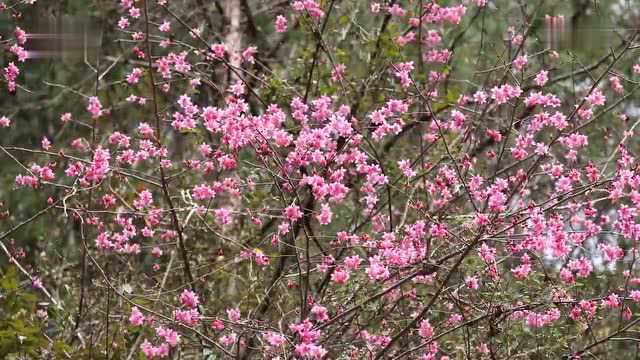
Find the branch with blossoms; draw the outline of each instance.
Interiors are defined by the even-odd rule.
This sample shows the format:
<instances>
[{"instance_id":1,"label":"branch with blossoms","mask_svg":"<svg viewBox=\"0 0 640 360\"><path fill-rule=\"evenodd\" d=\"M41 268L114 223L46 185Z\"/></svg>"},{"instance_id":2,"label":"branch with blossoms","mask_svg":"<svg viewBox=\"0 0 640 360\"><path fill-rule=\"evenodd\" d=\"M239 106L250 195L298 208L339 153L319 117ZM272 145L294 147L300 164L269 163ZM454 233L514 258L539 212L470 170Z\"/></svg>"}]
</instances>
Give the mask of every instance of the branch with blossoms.
<instances>
[{"instance_id":1,"label":"branch with blossoms","mask_svg":"<svg viewBox=\"0 0 640 360\"><path fill-rule=\"evenodd\" d=\"M612 24L603 47L580 47L580 34L570 32L587 12L573 4L500 0L416 1L218 1L122 0L59 8L42 2L18 0L0 4L0 15L12 26L2 28L2 96L0 110L0 185L0 345L0 357L33 356L76 358L386 359L517 358L624 358L639 340L640 274L637 270L640 208L636 98L640 66L632 54L638 46L637 18L612 0L592 10ZM68 15L91 18L81 33L40 33L50 13L57 21ZM80 52L67 39L85 39Z\"/></svg>"}]
</instances>

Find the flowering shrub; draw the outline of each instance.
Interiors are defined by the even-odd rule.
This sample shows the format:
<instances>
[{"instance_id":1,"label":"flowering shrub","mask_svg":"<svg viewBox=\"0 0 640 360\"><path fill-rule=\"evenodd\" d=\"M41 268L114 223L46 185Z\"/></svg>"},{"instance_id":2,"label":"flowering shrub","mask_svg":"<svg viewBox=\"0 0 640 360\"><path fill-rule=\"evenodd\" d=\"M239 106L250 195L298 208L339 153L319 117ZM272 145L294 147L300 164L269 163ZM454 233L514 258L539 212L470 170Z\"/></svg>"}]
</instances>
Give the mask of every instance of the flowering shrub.
<instances>
[{"instance_id":1,"label":"flowering shrub","mask_svg":"<svg viewBox=\"0 0 640 360\"><path fill-rule=\"evenodd\" d=\"M638 47L637 15L614 1L604 4L616 28L605 49L591 45L584 61L564 19L577 23L583 11L557 1L550 4L494 0L412 1L201 1L147 0L94 1L88 8L100 31L84 31L83 54L73 59L75 69L49 73L45 66L62 66L66 52L44 51L36 19L54 7L32 0L0 2L0 13L10 26L2 25L3 106L0 110L0 153L4 162L2 187L0 315L0 353L2 357L67 358L402 359L608 357L621 359L638 339L640 276L636 267L640 234L640 176L638 172L635 93L640 66L632 51ZM81 12L70 5L53 11Z\"/></svg>"}]
</instances>

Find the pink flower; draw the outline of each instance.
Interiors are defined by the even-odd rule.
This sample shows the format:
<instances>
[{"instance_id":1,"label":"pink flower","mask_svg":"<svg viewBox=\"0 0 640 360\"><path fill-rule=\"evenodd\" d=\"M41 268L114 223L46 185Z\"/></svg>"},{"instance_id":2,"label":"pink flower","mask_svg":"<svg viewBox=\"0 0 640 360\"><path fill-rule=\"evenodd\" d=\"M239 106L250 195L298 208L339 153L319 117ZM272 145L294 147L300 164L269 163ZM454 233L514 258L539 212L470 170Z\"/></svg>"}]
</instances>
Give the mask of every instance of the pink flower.
<instances>
[{"instance_id":1,"label":"pink flower","mask_svg":"<svg viewBox=\"0 0 640 360\"><path fill-rule=\"evenodd\" d=\"M524 263L526 264L522 264L517 267L513 269L511 269L511 271L513 275L516 279L525 279L530 273L532 269L531 270L531 265L528 263Z\"/></svg>"},{"instance_id":2,"label":"pink flower","mask_svg":"<svg viewBox=\"0 0 640 360\"><path fill-rule=\"evenodd\" d=\"M225 335L220 338L220 342L224 345L227 346L229 346L235 343L237 338L236 334L234 333L230 333L232 334Z\"/></svg>"},{"instance_id":3,"label":"pink flower","mask_svg":"<svg viewBox=\"0 0 640 360\"><path fill-rule=\"evenodd\" d=\"M39 290L43 289L43 285L42 280L38 277L34 277L32 280L32 287Z\"/></svg>"},{"instance_id":4,"label":"pink flower","mask_svg":"<svg viewBox=\"0 0 640 360\"><path fill-rule=\"evenodd\" d=\"M416 33L412 31L410 32L409 32L405 35L398 36L395 40L396 43L400 46L405 46L409 43L415 41L416 37Z\"/></svg>"},{"instance_id":5,"label":"pink flower","mask_svg":"<svg viewBox=\"0 0 640 360\"><path fill-rule=\"evenodd\" d=\"M477 277L476 276L473 276L465 278L465 283L468 289L477 290L479 287L479 281Z\"/></svg>"},{"instance_id":6,"label":"pink flower","mask_svg":"<svg viewBox=\"0 0 640 360\"><path fill-rule=\"evenodd\" d=\"M606 298L602 301L603 305L608 308L616 308L620 306L621 304L620 299L618 295L614 293L612 293Z\"/></svg>"},{"instance_id":7,"label":"pink flower","mask_svg":"<svg viewBox=\"0 0 640 360\"><path fill-rule=\"evenodd\" d=\"M410 74L414 67L413 63L411 60L410 62L406 62L393 65L393 72L395 76L399 78L402 87L406 88L411 85L411 81Z\"/></svg>"},{"instance_id":8,"label":"pink flower","mask_svg":"<svg viewBox=\"0 0 640 360\"><path fill-rule=\"evenodd\" d=\"M214 214L216 218L216 221L221 225L227 225L231 223L232 219L230 214L231 214L229 210L225 208L219 208L214 210Z\"/></svg>"},{"instance_id":9,"label":"pink flower","mask_svg":"<svg viewBox=\"0 0 640 360\"><path fill-rule=\"evenodd\" d=\"M321 225L327 225L331 222L332 218L332 212L330 206L327 204L322 204L320 213L316 216L317 219Z\"/></svg>"},{"instance_id":10,"label":"pink flower","mask_svg":"<svg viewBox=\"0 0 640 360\"><path fill-rule=\"evenodd\" d=\"M577 271L578 277L585 278L589 276L593 270L593 267L590 261L586 257L582 257L578 260L570 260L568 263L568 267L573 271Z\"/></svg>"},{"instance_id":11,"label":"pink flower","mask_svg":"<svg viewBox=\"0 0 640 360\"><path fill-rule=\"evenodd\" d=\"M265 266L269 265L271 261L270 258L261 251L260 250L256 250L254 254L254 259L256 263L257 264L261 266Z\"/></svg>"},{"instance_id":12,"label":"pink flower","mask_svg":"<svg viewBox=\"0 0 640 360\"><path fill-rule=\"evenodd\" d=\"M8 117L4 116L0 117L0 127L9 127L11 125L11 121Z\"/></svg>"},{"instance_id":13,"label":"pink flower","mask_svg":"<svg viewBox=\"0 0 640 360\"><path fill-rule=\"evenodd\" d=\"M587 95L586 100L593 106L600 106L604 105L606 101L606 97L603 94L599 89L594 89L592 93L588 96Z\"/></svg>"},{"instance_id":14,"label":"pink flower","mask_svg":"<svg viewBox=\"0 0 640 360\"><path fill-rule=\"evenodd\" d=\"M457 110L453 110L452 112L451 110L451 122L452 120L451 128L455 130L460 130L463 126L466 120L466 116L461 112Z\"/></svg>"},{"instance_id":15,"label":"pink flower","mask_svg":"<svg viewBox=\"0 0 640 360\"><path fill-rule=\"evenodd\" d=\"M319 18L323 17L325 13L321 9L319 4L314 0L301 0L297 1L294 1L292 4L293 9L298 12L308 13L311 17L315 18Z\"/></svg>"},{"instance_id":16,"label":"pink flower","mask_svg":"<svg viewBox=\"0 0 640 360\"><path fill-rule=\"evenodd\" d=\"M141 122L138 126L137 130L140 135L146 138L150 138L154 135L154 131L149 124L145 122Z\"/></svg>"},{"instance_id":17,"label":"pink flower","mask_svg":"<svg viewBox=\"0 0 640 360\"><path fill-rule=\"evenodd\" d=\"M155 329L156 333L156 335L163 338L170 347L176 347L180 340L180 335L174 330L169 328L165 328L161 326L160 326Z\"/></svg>"},{"instance_id":18,"label":"pink flower","mask_svg":"<svg viewBox=\"0 0 640 360\"><path fill-rule=\"evenodd\" d=\"M164 358L169 355L169 344L165 343L158 346L154 346L146 340L141 344L141 348L143 352L148 359Z\"/></svg>"},{"instance_id":19,"label":"pink flower","mask_svg":"<svg viewBox=\"0 0 640 360\"><path fill-rule=\"evenodd\" d=\"M253 46L248 46L242 53L242 57L243 61L252 64L256 63L255 62L255 56L257 53L257 47Z\"/></svg>"},{"instance_id":20,"label":"pink flower","mask_svg":"<svg viewBox=\"0 0 640 360\"><path fill-rule=\"evenodd\" d=\"M624 250L617 245L605 244L601 243L597 246L603 254L605 261L614 262L620 259L624 256Z\"/></svg>"},{"instance_id":21,"label":"pink flower","mask_svg":"<svg viewBox=\"0 0 640 360\"><path fill-rule=\"evenodd\" d=\"M197 295L192 291L187 289L184 289L179 298L180 301L182 305L188 308L192 309L197 307L199 303L199 299Z\"/></svg>"},{"instance_id":22,"label":"pink flower","mask_svg":"<svg viewBox=\"0 0 640 360\"><path fill-rule=\"evenodd\" d=\"M624 90L624 88L619 77L615 76L611 76L609 79L611 86L613 90L616 94L622 94Z\"/></svg>"},{"instance_id":23,"label":"pink flower","mask_svg":"<svg viewBox=\"0 0 640 360\"><path fill-rule=\"evenodd\" d=\"M131 73L127 75L126 79L128 83L133 85L138 83L142 75L144 70L141 68L134 68Z\"/></svg>"},{"instance_id":24,"label":"pink flower","mask_svg":"<svg viewBox=\"0 0 640 360\"><path fill-rule=\"evenodd\" d=\"M277 333L270 331L268 331L264 333L263 332L262 336L265 341L269 343L270 346L278 347L284 344L286 341L285 337Z\"/></svg>"},{"instance_id":25,"label":"pink flower","mask_svg":"<svg viewBox=\"0 0 640 360\"><path fill-rule=\"evenodd\" d=\"M200 320L200 315L197 309L189 309L187 310L174 310L174 316L177 321L185 325L189 326L193 326L197 325Z\"/></svg>"},{"instance_id":26,"label":"pink flower","mask_svg":"<svg viewBox=\"0 0 640 360\"><path fill-rule=\"evenodd\" d=\"M463 319L462 315L455 313L457 314L452 314L447 320L447 324L451 326L454 326L460 323Z\"/></svg>"},{"instance_id":27,"label":"pink flower","mask_svg":"<svg viewBox=\"0 0 640 360\"><path fill-rule=\"evenodd\" d=\"M149 206L153 203L153 197L150 191L145 189L138 194L138 199L134 200L133 204L136 209L141 210Z\"/></svg>"},{"instance_id":28,"label":"pink flower","mask_svg":"<svg viewBox=\"0 0 640 360\"><path fill-rule=\"evenodd\" d=\"M126 29L130 24L129 20L125 17L121 17L118 22L118 27L122 30Z\"/></svg>"},{"instance_id":29,"label":"pink flower","mask_svg":"<svg viewBox=\"0 0 640 360\"><path fill-rule=\"evenodd\" d=\"M539 314L534 312L529 312L526 318L526 322L529 327L535 328L539 328L545 325L546 322L543 314Z\"/></svg>"},{"instance_id":30,"label":"pink flower","mask_svg":"<svg viewBox=\"0 0 640 360\"><path fill-rule=\"evenodd\" d=\"M106 194L101 198L102 206L106 209L111 208L116 202L116 197L110 194ZM67 174L67 175L72 176L77 176L77 174L75 175L71 175ZM81 166L81 163L77 163L77 164Z\"/></svg>"},{"instance_id":31,"label":"pink flower","mask_svg":"<svg viewBox=\"0 0 640 360\"><path fill-rule=\"evenodd\" d=\"M417 175L416 171L411 167L411 161L405 159L403 160L398 161L398 165L403 174L408 178L411 178Z\"/></svg>"},{"instance_id":32,"label":"pink flower","mask_svg":"<svg viewBox=\"0 0 640 360\"><path fill-rule=\"evenodd\" d=\"M141 10L139 8L131 7L129 10L129 15L134 18L139 18L141 14Z\"/></svg>"},{"instance_id":33,"label":"pink flower","mask_svg":"<svg viewBox=\"0 0 640 360\"><path fill-rule=\"evenodd\" d=\"M224 155L217 159L224 170L233 170L236 166L237 165L236 161L232 156L228 155Z\"/></svg>"},{"instance_id":34,"label":"pink flower","mask_svg":"<svg viewBox=\"0 0 640 360\"><path fill-rule=\"evenodd\" d=\"M518 34L514 36L513 36L511 41L512 45L517 46L519 46L524 40L524 38L522 34Z\"/></svg>"},{"instance_id":35,"label":"pink flower","mask_svg":"<svg viewBox=\"0 0 640 360\"><path fill-rule=\"evenodd\" d=\"M158 247L154 247L151 252L154 257L159 258L161 257L163 253L162 249ZM144 236L148 237L152 236L153 232L153 231L145 227L142 231L143 235Z\"/></svg>"},{"instance_id":36,"label":"pink flower","mask_svg":"<svg viewBox=\"0 0 640 360\"><path fill-rule=\"evenodd\" d=\"M214 44L210 47L213 54L214 58L221 59L225 58L224 57L226 52L226 48L225 44L219 43L215 44Z\"/></svg>"},{"instance_id":37,"label":"pink flower","mask_svg":"<svg viewBox=\"0 0 640 360\"><path fill-rule=\"evenodd\" d=\"M336 64L331 73L331 80L335 82L339 81L343 79L344 79L346 68L347 67L343 64Z\"/></svg>"},{"instance_id":38,"label":"pink flower","mask_svg":"<svg viewBox=\"0 0 640 360\"><path fill-rule=\"evenodd\" d=\"M61 115L60 116L60 121L62 121L64 123L71 121L71 113L67 112Z\"/></svg>"},{"instance_id":39,"label":"pink flower","mask_svg":"<svg viewBox=\"0 0 640 360\"><path fill-rule=\"evenodd\" d=\"M487 99L487 95L484 91L478 90L480 91L475 92L473 96L474 102L481 105L485 104Z\"/></svg>"},{"instance_id":40,"label":"pink flower","mask_svg":"<svg viewBox=\"0 0 640 360\"><path fill-rule=\"evenodd\" d=\"M13 44L9 49L9 51L18 57L18 62L23 62L27 59L29 54L23 47L16 44Z\"/></svg>"},{"instance_id":41,"label":"pink flower","mask_svg":"<svg viewBox=\"0 0 640 360\"><path fill-rule=\"evenodd\" d=\"M12 62L10 62L4 69L4 78L10 83L14 83L15 85L15 81L20 73L20 71L18 67Z\"/></svg>"},{"instance_id":42,"label":"pink flower","mask_svg":"<svg viewBox=\"0 0 640 360\"><path fill-rule=\"evenodd\" d=\"M227 315L230 321L235 322L239 321L241 318L241 314L239 309L235 308L230 308L226 310Z\"/></svg>"},{"instance_id":43,"label":"pink flower","mask_svg":"<svg viewBox=\"0 0 640 360\"><path fill-rule=\"evenodd\" d=\"M280 15L278 15L275 22L275 28L276 32L280 33L284 33L287 29L287 20L284 16Z\"/></svg>"},{"instance_id":44,"label":"pink flower","mask_svg":"<svg viewBox=\"0 0 640 360\"><path fill-rule=\"evenodd\" d=\"M94 119L99 117L103 114L102 105L100 101L97 97L93 96L89 98L88 102L87 109L91 114Z\"/></svg>"},{"instance_id":45,"label":"pink flower","mask_svg":"<svg viewBox=\"0 0 640 360\"><path fill-rule=\"evenodd\" d=\"M345 267L349 270L357 270L359 267L361 263L362 259L357 255L353 255L353 256L346 257L344 261Z\"/></svg>"},{"instance_id":46,"label":"pink flower","mask_svg":"<svg viewBox=\"0 0 640 360\"><path fill-rule=\"evenodd\" d=\"M399 17L404 17L406 13L406 12L402 7L397 4L392 5L394 6L389 7L388 11L391 15Z\"/></svg>"},{"instance_id":47,"label":"pink flower","mask_svg":"<svg viewBox=\"0 0 640 360\"><path fill-rule=\"evenodd\" d=\"M390 273L386 266L383 263L378 255L372 257L368 258L370 263L368 269L367 267L366 272L370 280L373 281L385 280L390 277Z\"/></svg>"},{"instance_id":48,"label":"pink flower","mask_svg":"<svg viewBox=\"0 0 640 360\"><path fill-rule=\"evenodd\" d=\"M165 20L159 27L159 31L164 32L169 32L171 28L171 24L170 21Z\"/></svg>"},{"instance_id":49,"label":"pink flower","mask_svg":"<svg viewBox=\"0 0 640 360\"><path fill-rule=\"evenodd\" d=\"M343 268L337 268L331 275L331 280L337 284L346 284L350 277L350 275L348 271L347 271Z\"/></svg>"},{"instance_id":50,"label":"pink flower","mask_svg":"<svg viewBox=\"0 0 640 360\"><path fill-rule=\"evenodd\" d=\"M319 360L323 358L328 353L322 346L316 345L312 343L302 343L295 346L295 354L305 359L310 359Z\"/></svg>"},{"instance_id":51,"label":"pink flower","mask_svg":"<svg viewBox=\"0 0 640 360\"><path fill-rule=\"evenodd\" d=\"M303 214L299 207L297 205L293 204L284 209L284 215L289 221L294 222L301 218L302 218Z\"/></svg>"},{"instance_id":52,"label":"pink flower","mask_svg":"<svg viewBox=\"0 0 640 360\"><path fill-rule=\"evenodd\" d=\"M93 160L90 165L85 174L85 179L89 182L96 183L100 181L105 178L109 169L109 160L111 157L109 150L104 149L101 147L97 147L93 154Z\"/></svg>"},{"instance_id":53,"label":"pink flower","mask_svg":"<svg viewBox=\"0 0 640 360\"><path fill-rule=\"evenodd\" d=\"M449 60L452 53L447 49L439 50L433 49L423 54L423 60L430 63L441 64L446 64Z\"/></svg>"},{"instance_id":54,"label":"pink flower","mask_svg":"<svg viewBox=\"0 0 640 360\"><path fill-rule=\"evenodd\" d=\"M513 86L506 84L501 86L492 88L492 97L495 101L498 106L505 103L509 100L513 98L519 97L523 91L517 86Z\"/></svg>"},{"instance_id":55,"label":"pink flower","mask_svg":"<svg viewBox=\"0 0 640 360\"><path fill-rule=\"evenodd\" d=\"M421 337L425 339L429 339L433 336L434 332L433 328L428 319L424 319L420 322L418 332Z\"/></svg>"},{"instance_id":56,"label":"pink flower","mask_svg":"<svg viewBox=\"0 0 640 360\"><path fill-rule=\"evenodd\" d=\"M329 315L328 317L327 309L321 305L315 304L312 308L310 313L314 316L317 321L322 322L329 320Z\"/></svg>"},{"instance_id":57,"label":"pink flower","mask_svg":"<svg viewBox=\"0 0 640 360\"><path fill-rule=\"evenodd\" d=\"M528 62L528 60L527 55L519 55L514 61L514 66L517 70L522 71L527 66Z\"/></svg>"},{"instance_id":58,"label":"pink flower","mask_svg":"<svg viewBox=\"0 0 640 360\"><path fill-rule=\"evenodd\" d=\"M211 324L211 328L217 331L221 331L225 328L224 324L221 320L217 319L214 319Z\"/></svg>"},{"instance_id":59,"label":"pink flower","mask_svg":"<svg viewBox=\"0 0 640 360\"><path fill-rule=\"evenodd\" d=\"M569 269L563 268L560 272L560 277L564 283L571 284L575 282L575 278L573 274Z\"/></svg>"},{"instance_id":60,"label":"pink flower","mask_svg":"<svg viewBox=\"0 0 640 360\"><path fill-rule=\"evenodd\" d=\"M27 35L25 31L19 27L16 27L14 31L14 35L16 39L18 44L23 45L26 43L27 39Z\"/></svg>"},{"instance_id":61,"label":"pink flower","mask_svg":"<svg viewBox=\"0 0 640 360\"><path fill-rule=\"evenodd\" d=\"M204 184L199 184L201 185L196 185L192 190L191 192L194 199L199 200L208 200L212 199L216 196L216 192L215 191L211 186Z\"/></svg>"},{"instance_id":62,"label":"pink flower","mask_svg":"<svg viewBox=\"0 0 640 360\"><path fill-rule=\"evenodd\" d=\"M35 188L39 185L38 184L39 181L37 177L28 175L26 176L22 175L18 175L15 179L16 184L20 186L27 187Z\"/></svg>"},{"instance_id":63,"label":"pink flower","mask_svg":"<svg viewBox=\"0 0 640 360\"><path fill-rule=\"evenodd\" d=\"M132 307L131 312L129 319L130 324L134 326L138 326L142 325L145 319L145 317L141 311L136 307Z\"/></svg>"},{"instance_id":64,"label":"pink flower","mask_svg":"<svg viewBox=\"0 0 640 360\"><path fill-rule=\"evenodd\" d=\"M536 75L535 80L536 85L540 86L544 86L547 83L548 79L548 72L544 70L542 70Z\"/></svg>"}]
</instances>

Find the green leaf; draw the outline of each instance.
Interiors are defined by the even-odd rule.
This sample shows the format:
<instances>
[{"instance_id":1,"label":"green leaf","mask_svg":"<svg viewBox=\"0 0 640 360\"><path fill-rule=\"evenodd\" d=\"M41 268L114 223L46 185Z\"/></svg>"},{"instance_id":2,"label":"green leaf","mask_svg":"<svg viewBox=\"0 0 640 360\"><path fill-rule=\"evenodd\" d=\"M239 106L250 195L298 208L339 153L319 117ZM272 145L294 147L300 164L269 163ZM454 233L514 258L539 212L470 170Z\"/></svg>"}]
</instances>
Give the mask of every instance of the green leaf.
<instances>
[{"instance_id":1,"label":"green leaf","mask_svg":"<svg viewBox=\"0 0 640 360\"><path fill-rule=\"evenodd\" d=\"M5 290L12 291L18 289L18 285L19 285L17 277L16 268L12 266L8 268L6 272L0 280L0 288L4 289Z\"/></svg>"}]
</instances>

